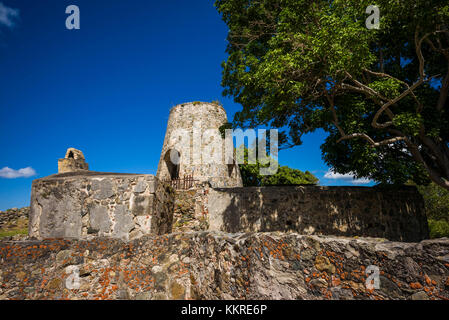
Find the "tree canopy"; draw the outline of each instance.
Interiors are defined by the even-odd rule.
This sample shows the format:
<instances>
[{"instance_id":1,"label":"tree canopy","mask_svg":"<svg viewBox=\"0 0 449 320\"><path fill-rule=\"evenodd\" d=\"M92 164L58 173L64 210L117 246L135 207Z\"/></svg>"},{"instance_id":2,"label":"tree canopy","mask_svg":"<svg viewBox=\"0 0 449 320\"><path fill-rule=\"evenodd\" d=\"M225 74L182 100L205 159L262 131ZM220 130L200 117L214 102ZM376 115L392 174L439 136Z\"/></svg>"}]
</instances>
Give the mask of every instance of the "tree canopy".
<instances>
[{"instance_id":1,"label":"tree canopy","mask_svg":"<svg viewBox=\"0 0 449 320\"><path fill-rule=\"evenodd\" d=\"M235 114L233 125L237 127L269 126L280 129L280 141L285 148L302 144L302 135L322 127L328 134L321 148L325 162L340 173L354 172L357 177L367 177L383 183L404 183L410 179L419 184L427 184L429 179L449 190L449 113L448 109L449 73L449 4L447 0L377 0L376 4L380 10L380 29L368 29L365 22L369 15L365 11L372 1L362 0L216 0L215 5L229 29L227 50L228 58L223 64L223 77L224 95L232 96L244 108Z\"/></svg>"},{"instance_id":2,"label":"tree canopy","mask_svg":"<svg viewBox=\"0 0 449 320\"><path fill-rule=\"evenodd\" d=\"M245 160L243 164L239 164L239 167L242 178L244 187L253 186L263 186L286 185L316 184L320 181L309 171L304 172L300 170L291 168L287 166L281 166L278 164L278 169L276 173L272 175L260 175L260 167L267 166L270 164L261 164L257 159L255 164L248 163L248 149L242 145L240 148L244 148L243 152L244 160ZM271 161L275 161L272 158Z\"/></svg>"}]
</instances>

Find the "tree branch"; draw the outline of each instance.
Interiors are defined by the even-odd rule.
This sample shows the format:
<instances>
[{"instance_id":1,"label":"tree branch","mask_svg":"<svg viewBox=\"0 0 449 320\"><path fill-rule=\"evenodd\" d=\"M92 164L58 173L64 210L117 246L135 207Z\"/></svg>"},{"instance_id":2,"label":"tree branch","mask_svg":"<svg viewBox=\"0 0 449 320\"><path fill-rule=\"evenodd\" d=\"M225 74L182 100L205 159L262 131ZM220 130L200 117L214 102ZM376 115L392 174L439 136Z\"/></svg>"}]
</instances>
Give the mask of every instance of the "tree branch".
<instances>
[{"instance_id":1,"label":"tree branch","mask_svg":"<svg viewBox=\"0 0 449 320\"><path fill-rule=\"evenodd\" d=\"M364 133L352 133L354 134L346 135L338 139L337 142L338 142L349 139L357 138L359 137L364 139L368 141L372 146L376 147L384 145L386 145L400 141L404 141L408 138L404 137L395 137L383 140L379 142L375 142L371 137Z\"/></svg>"},{"instance_id":2,"label":"tree branch","mask_svg":"<svg viewBox=\"0 0 449 320\"><path fill-rule=\"evenodd\" d=\"M396 103L415 90L419 86L423 83L426 77L424 69L424 63L425 63L421 48L422 48L422 42L432 33L428 33L419 39L418 33L419 27L417 27L415 31L415 50L418 57L419 63L419 73L420 77L418 81L416 82L410 87L407 84L408 88L404 92L394 99L389 101L377 111L372 121L371 125L375 128L385 128L391 126L394 122L390 121L383 123L378 123L378 119L382 113L392 105Z\"/></svg>"}]
</instances>

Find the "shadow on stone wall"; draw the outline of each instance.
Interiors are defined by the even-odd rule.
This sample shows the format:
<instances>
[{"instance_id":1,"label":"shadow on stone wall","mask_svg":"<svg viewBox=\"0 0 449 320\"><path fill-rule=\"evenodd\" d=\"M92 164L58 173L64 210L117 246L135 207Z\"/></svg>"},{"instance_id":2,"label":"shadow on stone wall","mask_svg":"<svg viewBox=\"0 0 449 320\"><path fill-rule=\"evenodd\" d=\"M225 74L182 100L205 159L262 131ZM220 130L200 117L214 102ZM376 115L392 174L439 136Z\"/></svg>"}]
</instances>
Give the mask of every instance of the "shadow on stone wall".
<instances>
[{"instance_id":1,"label":"shadow on stone wall","mask_svg":"<svg viewBox=\"0 0 449 320\"><path fill-rule=\"evenodd\" d=\"M274 231L343 236L365 236L386 238L390 240L411 242L423 240L428 238L428 229L422 197L414 187L388 188L349 187L289 186L277 187L261 187L222 189L213 189L208 203L214 203L210 207L211 219L218 221L212 229L228 232L267 232Z\"/></svg>"}]
</instances>

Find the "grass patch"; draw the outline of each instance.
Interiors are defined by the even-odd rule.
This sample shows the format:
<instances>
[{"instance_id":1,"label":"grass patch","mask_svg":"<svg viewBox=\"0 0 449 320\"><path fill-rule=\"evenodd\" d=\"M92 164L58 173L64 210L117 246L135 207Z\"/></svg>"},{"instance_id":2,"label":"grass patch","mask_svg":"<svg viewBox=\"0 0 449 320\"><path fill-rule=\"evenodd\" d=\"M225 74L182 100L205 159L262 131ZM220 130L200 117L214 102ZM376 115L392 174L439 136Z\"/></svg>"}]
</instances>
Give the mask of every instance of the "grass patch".
<instances>
[{"instance_id":1,"label":"grass patch","mask_svg":"<svg viewBox=\"0 0 449 320\"><path fill-rule=\"evenodd\" d=\"M22 229L4 230L0 230L0 238L9 237L16 235L20 235L19 234L23 235L27 235L28 233L28 228L22 228Z\"/></svg>"}]
</instances>

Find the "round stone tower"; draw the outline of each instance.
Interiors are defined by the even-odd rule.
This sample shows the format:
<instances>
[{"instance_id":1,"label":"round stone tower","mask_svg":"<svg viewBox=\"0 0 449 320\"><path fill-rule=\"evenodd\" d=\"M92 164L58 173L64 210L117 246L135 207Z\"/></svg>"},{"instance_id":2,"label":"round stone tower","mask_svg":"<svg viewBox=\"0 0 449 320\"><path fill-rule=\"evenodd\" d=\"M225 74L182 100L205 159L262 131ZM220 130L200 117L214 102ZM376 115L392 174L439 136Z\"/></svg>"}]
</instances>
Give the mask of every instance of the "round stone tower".
<instances>
[{"instance_id":1,"label":"round stone tower","mask_svg":"<svg viewBox=\"0 0 449 320\"><path fill-rule=\"evenodd\" d=\"M157 176L160 180L173 180L182 179L190 176L197 182L203 182L207 181L214 187L242 187L242 180L238 166L234 160L232 139L225 140L220 133L219 128L227 122L226 112L222 106L216 103L192 102L176 105L170 111L166 133L158 167Z\"/></svg>"}]
</instances>

